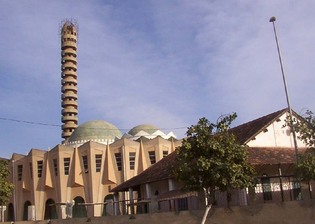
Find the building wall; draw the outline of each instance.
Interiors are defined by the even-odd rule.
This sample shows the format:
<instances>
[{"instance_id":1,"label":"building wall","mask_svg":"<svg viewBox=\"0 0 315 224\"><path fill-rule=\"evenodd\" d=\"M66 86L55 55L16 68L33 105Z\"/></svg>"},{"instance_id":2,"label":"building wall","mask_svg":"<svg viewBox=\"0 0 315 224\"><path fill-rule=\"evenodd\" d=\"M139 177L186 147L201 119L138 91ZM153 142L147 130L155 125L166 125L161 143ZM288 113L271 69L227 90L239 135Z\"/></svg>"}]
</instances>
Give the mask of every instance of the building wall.
<instances>
[{"instance_id":1,"label":"building wall","mask_svg":"<svg viewBox=\"0 0 315 224\"><path fill-rule=\"evenodd\" d=\"M290 129L286 124L286 119L288 115L289 114L283 114L279 119L272 123L247 143L248 147L290 147L294 148L294 146L293 137ZM297 139L297 143L299 147L305 147L305 145L301 140Z\"/></svg>"},{"instance_id":2,"label":"building wall","mask_svg":"<svg viewBox=\"0 0 315 224\"><path fill-rule=\"evenodd\" d=\"M163 156L163 151L170 153L175 150L175 145L178 144L160 137L154 139L144 139L136 141L124 138L120 139L109 145L105 145L90 141L76 148L70 146L60 145L55 146L52 150L48 151L33 149L26 155L13 154L11 161L12 173L11 180L15 186L15 193L9 203L15 204L16 216L16 220L20 220L31 219L26 214L27 205L35 205L35 215L34 220L41 220L49 217L49 210L55 209L58 217L66 217L64 206L66 202L71 202L75 199L79 199L88 205L79 207L86 209L86 215L90 217L95 217L102 216L103 212L105 196L111 195L110 190L114 187L136 175L151 166L149 151L154 151L155 158L155 162L159 161ZM128 194L122 194L123 200L128 200ZM117 161L117 154L119 153L121 161Z\"/></svg>"},{"instance_id":3,"label":"building wall","mask_svg":"<svg viewBox=\"0 0 315 224\"><path fill-rule=\"evenodd\" d=\"M294 171L294 166L290 163L286 164L284 160L282 165L279 160L279 163L271 164L255 164L254 166L256 173L258 182L256 188L254 189L258 199L264 201L267 194L275 195L267 201L269 202L278 202L286 200L288 194L296 192L296 196L292 196L293 200L298 200L300 193L300 186L296 184L296 182L293 177ZM286 125L285 121L288 115L284 114L278 119L274 121L267 126L248 142L248 147L267 148L276 148L280 149L289 148L293 148L294 146L290 129ZM163 202L164 207L168 206L170 210L175 210L176 207L173 202L175 197L176 192L182 188L176 180L171 185L168 179L154 182L140 184L140 198L145 200L150 201L149 208L150 206L149 212L159 212L156 208L156 191L160 194L170 193L173 197L169 196L167 202ZM243 206L248 204L248 193L244 190L234 190L232 198L231 205L239 205ZM217 192L216 199L217 206L225 206L227 203L227 196L225 192ZM280 186L289 189L283 189L283 198L281 197ZM303 148L306 146L300 141L298 141L298 145ZM148 146L147 150L154 150L153 146ZM183 195L177 195L178 198L183 198ZM186 196L187 200L191 198L190 196ZM161 144L154 144L157 145L161 148ZM189 205L184 208L189 209ZM164 205L168 203L172 205ZM163 152L163 149L158 150Z\"/></svg>"}]
</instances>

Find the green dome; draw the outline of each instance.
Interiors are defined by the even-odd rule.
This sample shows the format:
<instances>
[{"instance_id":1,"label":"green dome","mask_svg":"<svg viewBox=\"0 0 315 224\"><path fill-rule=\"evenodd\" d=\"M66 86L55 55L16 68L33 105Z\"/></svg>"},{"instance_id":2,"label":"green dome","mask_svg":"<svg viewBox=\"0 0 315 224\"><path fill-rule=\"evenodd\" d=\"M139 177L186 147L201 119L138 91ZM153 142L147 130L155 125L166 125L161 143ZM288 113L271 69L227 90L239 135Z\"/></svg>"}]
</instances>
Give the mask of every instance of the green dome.
<instances>
[{"instance_id":1,"label":"green dome","mask_svg":"<svg viewBox=\"0 0 315 224\"><path fill-rule=\"evenodd\" d=\"M77 127L71 135L68 142L86 141L90 140L101 141L112 139L115 139L116 137L120 138L122 135L118 128L114 126L114 125L104 121L99 120L95 120L93 121L89 121L82 124Z\"/></svg>"},{"instance_id":2,"label":"green dome","mask_svg":"<svg viewBox=\"0 0 315 224\"><path fill-rule=\"evenodd\" d=\"M131 129L131 130L127 133L134 136L141 131L147 132L149 135L150 133L150 135L159 130L160 129L155 126L148 124L143 124L141 125L135 126L135 127Z\"/></svg>"}]
</instances>

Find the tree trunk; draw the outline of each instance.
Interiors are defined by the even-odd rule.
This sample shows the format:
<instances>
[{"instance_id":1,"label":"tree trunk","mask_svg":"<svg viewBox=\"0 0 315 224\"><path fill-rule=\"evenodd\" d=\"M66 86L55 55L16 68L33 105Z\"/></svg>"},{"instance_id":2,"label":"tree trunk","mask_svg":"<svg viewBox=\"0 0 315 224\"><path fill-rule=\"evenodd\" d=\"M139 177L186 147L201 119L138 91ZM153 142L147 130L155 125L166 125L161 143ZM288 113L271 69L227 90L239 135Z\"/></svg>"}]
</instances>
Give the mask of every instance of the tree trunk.
<instances>
[{"instance_id":1,"label":"tree trunk","mask_svg":"<svg viewBox=\"0 0 315 224\"><path fill-rule=\"evenodd\" d=\"M309 179L308 184L309 189L307 190L309 190L310 198L311 200L312 198L312 193L311 182Z\"/></svg>"},{"instance_id":2,"label":"tree trunk","mask_svg":"<svg viewBox=\"0 0 315 224\"><path fill-rule=\"evenodd\" d=\"M204 188L205 203L206 205L205 211L202 219L201 224L205 224L206 219L210 210L212 207L212 191L209 189Z\"/></svg>"},{"instance_id":3,"label":"tree trunk","mask_svg":"<svg viewBox=\"0 0 315 224\"><path fill-rule=\"evenodd\" d=\"M211 204L209 205L207 205L202 219L201 224L205 224L206 219L209 212L212 206Z\"/></svg>"},{"instance_id":4,"label":"tree trunk","mask_svg":"<svg viewBox=\"0 0 315 224\"><path fill-rule=\"evenodd\" d=\"M226 195L227 193L226 197L227 195L227 209L230 210L231 210L230 204L232 197L231 191L229 190L227 190Z\"/></svg>"}]
</instances>

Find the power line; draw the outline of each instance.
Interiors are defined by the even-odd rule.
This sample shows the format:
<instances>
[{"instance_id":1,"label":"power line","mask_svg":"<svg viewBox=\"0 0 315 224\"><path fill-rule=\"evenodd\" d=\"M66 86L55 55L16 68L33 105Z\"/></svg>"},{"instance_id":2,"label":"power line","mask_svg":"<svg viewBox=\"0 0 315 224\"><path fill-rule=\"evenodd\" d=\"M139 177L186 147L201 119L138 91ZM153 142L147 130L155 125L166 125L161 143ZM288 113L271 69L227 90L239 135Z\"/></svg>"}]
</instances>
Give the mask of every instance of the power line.
<instances>
[{"instance_id":1,"label":"power line","mask_svg":"<svg viewBox=\"0 0 315 224\"><path fill-rule=\"evenodd\" d=\"M25 123L29 124L36 125L48 126L61 127L60 125L52 124L38 122L28 121L13 119L0 117L0 120L12 121L13 122Z\"/></svg>"},{"instance_id":2,"label":"power line","mask_svg":"<svg viewBox=\"0 0 315 224\"><path fill-rule=\"evenodd\" d=\"M40 122L28 121L15 119L0 117L0 120L2 120L6 121L22 123L34 125L46 126L57 127L61 127L61 125L53 124L44 123ZM175 127L171 128L157 128L157 130L172 130L187 129L187 127ZM100 128L94 127L96 128L90 127L81 127L79 128L94 129L111 130L118 130L116 129L104 128ZM130 130L130 129L125 128L127 129L117 129L123 132L126 132ZM143 130L154 130L151 128L147 129L140 129Z\"/></svg>"}]
</instances>

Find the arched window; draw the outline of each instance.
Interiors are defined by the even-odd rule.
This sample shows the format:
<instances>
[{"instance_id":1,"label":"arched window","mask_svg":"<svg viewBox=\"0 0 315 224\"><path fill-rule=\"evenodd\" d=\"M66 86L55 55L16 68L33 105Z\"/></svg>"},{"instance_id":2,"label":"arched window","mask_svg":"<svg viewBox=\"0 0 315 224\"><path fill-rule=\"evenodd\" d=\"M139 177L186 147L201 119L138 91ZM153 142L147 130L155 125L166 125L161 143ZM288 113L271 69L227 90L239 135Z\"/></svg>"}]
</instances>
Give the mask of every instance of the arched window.
<instances>
[{"instance_id":1,"label":"arched window","mask_svg":"<svg viewBox=\"0 0 315 224\"><path fill-rule=\"evenodd\" d=\"M27 221L28 219L28 206L32 205L31 204L31 202L30 201L26 201L24 204L23 217L23 221Z\"/></svg>"},{"instance_id":2,"label":"arched window","mask_svg":"<svg viewBox=\"0 0 315 224\"><path fill-rule=\"evenodd\" d=\"M45 220L52 219L57 219L58 217L56 209L56 205L54 200L52 199L48 199L45 204L45 211L44 218Z\"/></svg>"},{"instance_id":3,"label":"arched window","mask_svg":"<svg viewBox=\"0 0 315 224\"><path fill-rule=\"evenodd\" d=\"M114 195L112 194L108 194L104 199L103 213L102 216L107 216L114 215L113 210L114 212L114 202L113 204L114 199Z\"/></svg>"},{"instance_id":4,"label":"arched window","mask_svg":"<svg viewBox=\"0 0 315 224\"><path fill-rule=\"evenodd\" d=\"M8 208L8 212L7 221L15 221L14 218L14 207L12 203L9 203Z\"/></svg>"},{"instance_id":5,"label":"arched window","mask_svg":"<svg viewBox=\"0 0 315 224\"><path fill-rule=\"evenodd\" d=\"M75 203L73 207L73 218L80 217L87 217L87 213L85 205L81 205L85 203L84 199L82 197L78 196L74 198Z\"/></svg>"}]
</instances>

